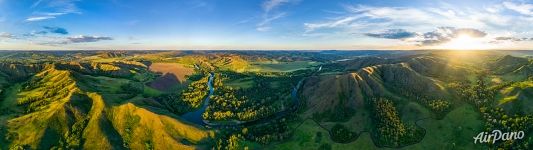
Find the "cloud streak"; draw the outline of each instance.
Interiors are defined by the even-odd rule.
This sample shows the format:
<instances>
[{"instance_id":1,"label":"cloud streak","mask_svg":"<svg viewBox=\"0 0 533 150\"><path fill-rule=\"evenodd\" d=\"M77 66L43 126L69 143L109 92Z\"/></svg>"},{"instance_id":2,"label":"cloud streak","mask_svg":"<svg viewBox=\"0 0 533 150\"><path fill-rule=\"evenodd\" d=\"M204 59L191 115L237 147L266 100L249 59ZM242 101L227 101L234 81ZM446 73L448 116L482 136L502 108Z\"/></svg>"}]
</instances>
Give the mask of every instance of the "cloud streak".
<instances>
[{"instance_id":1,"label":"cloud streak","mask_svg":"<svg viewBox=\"0 0 533 150\"><path fill-rule=\"evenodd\" d=\"M29 17L25 20L28 22L42 21L45 20L57 18L54 16L31 16L33 17Z\"/></svg>"},{"instance_id":2,"label":"cloud streak","mask_svg":"<svg viewBox=\"0 0 533 150\"><path fill-rule=\"evenodd\" d=\"M268 25L275 20L277 20L286 16L287 16L287 12L282 12L274 13L274 16L272 12L273 11L277 8L281 7L283 5L293 2L298 2L295 0L266 0L261 4L263 11L262 19L256 26L256 30L261 32L265 32L271 30L269 29L273 28Z\"/></svg>"},{"instance_id":3,"label":"cloud streak","mask_svg":"<svg viewBox=\"0 0 533 150\"><path fill-rule=\"evenodd\" d=\"M418 44L416 45L423 46L432 46L441 44L446 43L457 37L464 35L474 38L483 38L488 34L485 32L477 29L469 28L442 27L438 27L436 30L428 32L422 33L411 32L403 29L390 29L383 32L377 33L365 33L364 35L371 37L377 38L392 39L396 39L409 42L414 42Z\"/></svg>"},{"instance_id":4,"label":"cloud streak","mask_svg":"<svg viewBox=\"0 0 533 150\"><path fill-rule=\"evenodd\" d=\"M355 35L362 35L366 38L397 39L401 41L398 45L437 46L441 44L447 43L461 35L467 35L473 38L480 38L476 41L482 41L489 43L491 39L500 36L512 34L516 36L523 36L530 37L531 33L524 31L530 31L533 18L533 5L525 2L517 2L506 1L493 3L483 6L471 6L459 7L456 5L447 4L444 2L415 7L409 6L398 7L392 6L372 6L359 4L353 5L344 5L340 13L330 14L327 18L310 21L303 23L304 31L304 35L318 35L322 37L332 38L333 37L343 38ZM529 41L529 38L525 38L511 37L512 38L505 41ZM497 40L494 41L504 41L503 39Z\"/></svg>"},{"instance_id":5,"label":"cloud streak","mask_svg":"<svg viewBox=\"0 0 533 150\"><path fill-rule=\"evenodd\" d=\"M409 32L403 29L390 29L384 32L378 33L367 33L364 35L371 37L377 38L394 39L402 39L411 38L417 36L417 33L413 32Z\"/></svg>"},{"instance_id":6,"label":"cloud streak","mask_svg":"<svg viewBox=\"0 0 533 150\"><path fill-rule=\"evenodd\" d=\"M76 5L77 0L39 0L32 4L33 5L29 8L36 10L40 10L39 11L33 12L33 14L25 19L25 21L30 22L44 21L47 20L54 19L60 16L76 13L79 14L81 13L79 9ZM41 12L41 10L46 10L45 12Z\"/></svg>"},{"instance_id":7,"label":"cloud streak","mask_svg":"<svg viewBox=\"0 0 533 150\"><path fill-rule=\"evenodd\" d=\"M53 46L64 45L72 44L87 43L91 43L95 42L104 41L115 40L111 37L101 36L79 35L78 36L68 37L65 38L61 37L49 37L48 41L43 41L38 43L41 45L49 45Z\"/></svg>"},{"instance_id":8,"label":"cloud streak","mask_svg":"<svg viewBox=\"0 0 533 150\"><path fill-rule=\"evenodd\" d=\"M95 36L79 35L80 36L70 37L67 38L69 44L70 43L82 43L95 42L108 40L112 40L114 39L110 37L100 36Z\"/></svg>"},{"instance_id":9,"label":"cloud streak","mask_svg":"<svg viewBox=\"0 0 533 150\"><path fill-rule=\"evenodd\" d=\"M507 1L502 3L506 8L514 11L519 13L523 15L526 15L533 16L533 4L528 4L522 3L520 4Z\"/></svg>"},{"instance_id":10,"label":"cloud streak","mask_svg":"<svg viewBox=\"0 0 533 150\"><path fill-rule=\"evenodd\" d=\"M46 26L42 27L46 30L45 32L53 33L58 34L60 34L65 35L70 33L64 28L58 27L53 27Z\"/></svg>"},{"instance_id":11,"label":"cloud streak","mask_svg":"<svg viewBox=\"0 0 533 150\"><path fill-rule=\"evenodd\" d=\"M12 39L16 37L13 35L13 34L5 32L1 32L0 34L0 38L5 39Z\"/></svg>"},{"instance_id":12,"label":"cloud streak","mask_svg":"<svg viewBox=\"0 0 533 150\"><path fill-rule=\"evenodd\" d=\"M265 12L269 12L277 7L278 7L284 4L285 3L291 2L288 0L268 0L264 2L263 1L262 7Z\"/></svg>"},{"instance_id":13,"label":"cloud streak","mask_svg":"<svg viewBox=\"0 0 533 150\"><path fill-rule=\"evenodd\" d=\"M497 37L493 39L496 40L492 42L503 41L510 41L514 42L527 41L533 41L533 38L528 38L524 37L520 38L516 37Z\"/></svg>"}]
</instances>

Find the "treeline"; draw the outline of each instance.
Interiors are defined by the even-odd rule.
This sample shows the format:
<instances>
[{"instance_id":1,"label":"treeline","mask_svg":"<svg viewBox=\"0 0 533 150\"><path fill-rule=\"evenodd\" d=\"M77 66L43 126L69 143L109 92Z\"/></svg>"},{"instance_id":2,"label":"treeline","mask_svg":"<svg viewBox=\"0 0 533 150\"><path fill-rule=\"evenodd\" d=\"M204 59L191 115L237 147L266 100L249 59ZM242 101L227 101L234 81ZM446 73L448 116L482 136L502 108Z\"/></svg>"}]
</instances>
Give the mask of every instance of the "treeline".
<instances>
[{"instance_id":1,"label":"treeline","mask_svg":"<svg viewBox=\"0 0 533 150\"><path fill-rule=\"evenodd\" d=\"M255 125L247 126L243 128L242 127L241 133L245 139L251 141L266 145L266 144L270 144L274 142L278 142L286 140L292 136L292 132L287 124L292 120L288 118L291 117L296 117L294 116L288 115L283 117L270 120L264 123L260 123Z\"/></svg>"},{"instance_id":2,"label":"treeline","mask_svg":"<svg viewBox=\"0 0 533 150\"><path fill-rule=\"evenodd\" d=\"M411 92L404 89L395 89L400 95L404 96L409 99L414 100L434 113L436 117L436 119L442 119L447 113L451 111L452 107L452 103L448 100L447 100L440 98L434 98L417 94L415 92Z\"/></svg>"},{"instance_id":3,"label":"treeline","mask_svg":"<svg viewBox=\"0 0 533 150\"><path fill-rule=\"evenodd\" d=\"M275 119L269 120L267 122L250 125L225 127L215 137L216 141L213 141L212 146L214 149L225 150L246 149L250 149L250 146L258 146L251 143L254 142L259 144L266 145L271 144L275 142L282 142L290 138L293 134L288 125L289 122L294 121L288 118L293 118L296 116L289 116L291 115Z\"/></svg>"},{"instance_id":4,"label":"treeline","mask_svg":"<svg viewBox=\"0 0 533 150\"><path fill-rule=\"evenodd\" d=\"M296 78L287 76L286 73L239 73L228 71L223 71L215 75L214 85L215 91L210 100L209 106L203 116L204 120L219 121L251 121L260 119L288 109L294 104L290 94L292 89L296 82ZM224 81L240 79L243 78L250 78L253 82L252 87L248 88L238 88L236 89L223 84Z\"/></svg>"},{"instance_id":5,"label":"treeline","mask_svg":"<svg viewBox=\"0 0 533 150\"><path fill-rule=\"evenodd\" d=\"M401 120L397 112L395 107L391 101L385 98L373 98L369 100L372 107L372 121L374 124L374 128L372 132L372 136L375 142L378 146L385 147L391 147L393 148L400 147L416 143L424 137L425 131L417 127L413 124L404 124Z\"/></svg>"},{"instance_id":6,"label":"treeline","mask_svg":"<svg viewBox=\"0 0 533 150\"><path fill-rule=\"evenodd\" d=\"M348 143L352 142L356 140L358 136L358 134L354 132L349 130L348 128L341 124L335 124L332 128L330 132L331 138L334 141L338 143Z\"/></svg>"},{"instance_id":7,"label":"treeline","mask_svg":"<svg viewBox=\"0 0 533 150\"><path fill-rule=\"evenodd\" d=\"M529 137L527 136L523 139L504 141L498 141L492 146L499 149L529 149L533 148L533 140L530 132L533 128L533 115L527 114L529 115L519 115L517 114L513 115L509 115L501 108L481 107L480 111L482 115L485 120L485 131L490 133L494 130L499 130L503 132L503 133L508 132L513 132L524 131Z\"/></svg>"},{"instance_id":8,"label":"treeline","mask_svg":"<svg viewBox=\"0 0 533 150\"><path fill-rule=\"evenodd\" d=\"M180 92L176 93L172 93L164 94L154 98L157 101L163 104L171 111L176 114L182 114L191 111L200 107L203 101L207 97L209 90L208 84L209 76L207 75L203 75L205 76L196 81L194 81L184 90Z\"/></svg>"},{"instance_id":9,"label":"treeline","mask_svg":"<svg viewBox=\"0 0 533 150\"><path fill-rule=\"evenodd\" d=\"M264 103L260 101L255 101L244 94L243 89L236 90L230 87L225 86L217 89L211 98L209 105L203 115L204 120L225 121L235 120L244 121L249 121L254 120L268 116L272 115L273 113L278 112L281 108L281 106L273 105L264 105Z\"/></svg>"},{"instance_id":10,"label":"treeline","mask_svg":"<svg viewBox=\"0 0 533 150\"><path fill-rule=\"evenodd\" d=\"M512 84L512 82L494 86L490 88L484 79L486 75L478 75L477 79L474 84L470 86L462 84L458 86L457 91L463 100L477 107L485 122L485 132L491 132L494 130L500 130L503 132L511 132L524 131L531 137L530 131L533 129L533 115L519 113L512 115L507 114L502 108L494 105L493 101L498 90L503 88ZM494 144L489 144L490 147L497 149L529 149L533 148L533 138L527 138L520 140L498 141Z\"/></svg>"}]
</instances>

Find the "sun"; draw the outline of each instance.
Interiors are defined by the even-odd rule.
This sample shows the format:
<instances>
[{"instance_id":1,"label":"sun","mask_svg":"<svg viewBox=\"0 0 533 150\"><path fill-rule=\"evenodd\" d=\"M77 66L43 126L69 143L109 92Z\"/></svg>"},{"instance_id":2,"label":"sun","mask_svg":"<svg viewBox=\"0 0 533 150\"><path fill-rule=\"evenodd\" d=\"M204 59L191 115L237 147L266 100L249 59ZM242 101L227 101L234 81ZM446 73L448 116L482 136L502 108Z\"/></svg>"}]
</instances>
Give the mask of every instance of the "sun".
<instances>
[{"instance_id":1,"label":"sun","mask_svg":"<svg viewBox=\"0 0 533 150\"><path fill-rule=\"evenodd\" d=\"M483 39L479 38L475 38L468 34L462 34L454 38L449 42L442 45L441 46L442 49L457 50L479 50L490 49L490 45L483 41Z\"/></svg>"}]
</instances>

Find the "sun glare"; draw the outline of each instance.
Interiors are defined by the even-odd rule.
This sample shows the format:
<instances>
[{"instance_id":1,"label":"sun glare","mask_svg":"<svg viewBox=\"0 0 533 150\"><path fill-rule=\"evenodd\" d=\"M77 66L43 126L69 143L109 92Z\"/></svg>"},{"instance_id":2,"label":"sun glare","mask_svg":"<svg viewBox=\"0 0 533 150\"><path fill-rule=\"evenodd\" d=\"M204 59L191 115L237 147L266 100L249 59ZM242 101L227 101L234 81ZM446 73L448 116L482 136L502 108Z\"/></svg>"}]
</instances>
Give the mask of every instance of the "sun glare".
<instances>
[{"instance_id":1,"label":"sun glare","mask_svg":"<svg viewBox=\"0 0 533 150\"><path fill-rule=\"evenodd\" d=\"M483 39L478 38L474 38L471 36L467 34L462 34L453 39L449 42L445 44L443 44L441 48L443 49L458 50L479 50L490 49L490 45L489 45L481 40Z\"/></svg>"}]
</instances>

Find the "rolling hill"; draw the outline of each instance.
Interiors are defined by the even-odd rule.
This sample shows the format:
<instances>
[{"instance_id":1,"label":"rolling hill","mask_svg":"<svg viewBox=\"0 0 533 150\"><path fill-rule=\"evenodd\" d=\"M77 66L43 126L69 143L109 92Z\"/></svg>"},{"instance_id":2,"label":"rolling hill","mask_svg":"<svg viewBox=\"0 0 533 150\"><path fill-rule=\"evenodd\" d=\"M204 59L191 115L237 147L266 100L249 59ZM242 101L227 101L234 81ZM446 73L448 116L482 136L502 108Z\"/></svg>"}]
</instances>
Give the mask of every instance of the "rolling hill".
<instances>
[{"instance_id":1,"label":"rolling hill","mask_svg":"<svg viewBox=\"0 0 533 150\"><path fill-rule=\"evenodd\" d=\"M176 116L169 112L164 108L142 105L133 98L122 100L119 104L110 96L102 95L120 95L126 91L102 92L102 89L98 90L90 87L102 87L106 85L86 85L88 82L80 82L89 75L95 76L99 69L123 70L114 66L78 64L87 68L77 67L79 68L66 67L62 64L48 64L43 69L20 86L20 92L15 94L13 99L5 99L2 103L3 112L9 112L1 117L1 128L6 137L1 143L2 147L41 149L60 148L75 149L79 148L88 149L123 149L127 148L136 149L169 149L173 148L186 149L195 149L195 145L213 137L213 132L200 127L183 122ZM106 84L109 82L95 82L92 84Z\"/></svg>"},{"instance_id":2,"label":"rolling hill","mask_svg":"<svg viewBox=\"0 0 533 150\"><path fill-rule=\"evenodd\" d=\"M396 99L403 99L402 97L416 93L420 96L432 99L438 99L450 96L443 82L438 80L432 76L440 77L437 70L431 68L447 66L445 64L439 63L425 63L435 61L428 57L415 57L406 62L391 64L380 64L372 66L364 67L356 71L338 75L315 76L308 79L303 85L305 87L302 93L306 98L310 114L317 112L322 112L334 109L337 104L346 104L350 107L363 107L365 98L374 97L390 97ZM451 66L447 69L455 72L461 72ZM356 66L364 66L357 63ZM340 102L342 100L347 102ZM340 98L341 96L346 98Z\"/></svg>"}]
</instances>

